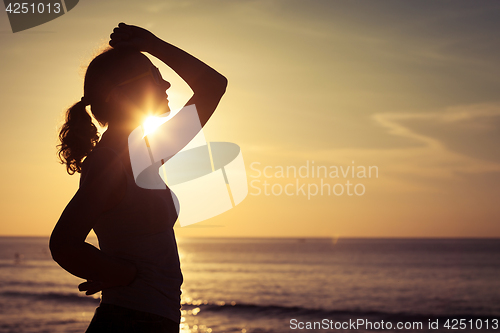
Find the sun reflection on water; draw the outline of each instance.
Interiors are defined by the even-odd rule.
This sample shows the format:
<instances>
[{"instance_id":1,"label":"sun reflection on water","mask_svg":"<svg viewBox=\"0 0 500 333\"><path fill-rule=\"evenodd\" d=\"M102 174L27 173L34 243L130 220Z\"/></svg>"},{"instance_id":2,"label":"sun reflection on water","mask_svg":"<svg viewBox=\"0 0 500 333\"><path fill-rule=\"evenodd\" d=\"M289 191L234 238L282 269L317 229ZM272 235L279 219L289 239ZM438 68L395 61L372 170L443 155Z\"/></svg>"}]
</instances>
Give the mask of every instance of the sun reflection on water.
<instances>
[{"instance_id":1,"label":"sun reflection on water","mask_svg":"<svg viewBox=\"0 0 500 333\"><path fill-rule=\"evenodd\" d=\"M199 305L205 304L204 305L208 304L208 301L199 299L194 301L192 298L183 295L182 306L195 306L194 308L187 310L181 310L181 316L180 333L212 333L212 328L210 328L205 325L199 323L198 318L195 317L201 312Z\"/></svg>"}]
</instances>

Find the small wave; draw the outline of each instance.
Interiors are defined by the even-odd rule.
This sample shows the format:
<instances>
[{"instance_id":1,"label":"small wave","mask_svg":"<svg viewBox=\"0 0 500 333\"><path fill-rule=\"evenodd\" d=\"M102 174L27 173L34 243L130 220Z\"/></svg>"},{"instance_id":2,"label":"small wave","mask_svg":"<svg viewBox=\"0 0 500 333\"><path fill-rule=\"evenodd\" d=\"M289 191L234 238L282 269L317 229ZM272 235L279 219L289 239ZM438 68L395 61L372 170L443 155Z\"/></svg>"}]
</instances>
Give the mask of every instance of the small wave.
<instances>
[{"instance_id":1,"label":"small wave","mask_svg":"<svg viewBox=\"0 0 500 333\"><path fill-rule=\"evenodd\" d=\"M221 302L197 301L182 303L182 310L192 310L199 307L200 312L209 312L230 313L250 317L261 317L266 316L270 317L297 318L321 319L325 318L336 320L356 319L361 318L393 321L410 320L420 320L454 318L481 319L491 319L498 318L499 315L483 315L475 313L445 314L440 314L401 312L390 312L343 309L330 310L318 308L318 309L296 306L264 305L231 302L229 303ZM42 301L49 301L66 302L78 304L91 304L97 306L100 302L99 298L71 293L48 292L44 293L5 291L0 293L0 298L25 298Z\"/></svg>"},{"instance_id":2,"label":"small wave","mask_svg":"<svg viewBox=\"0 0 500 333\"><path fill-rule=\"evenodd\" d=\"M264 316L275 317L299 318L301 317L313 319L321 319L326 318L334 320L343 320L363 318L392 321L413 320L427 321L429 319L467 318L468 319L493 319L499 317L494 315L462 314L442 314L438 315L434 314L399 312L386 312L357 310L345 309L335 310L315 309L297 306L260 305L230 302L232 303L217 302L213 303L209 302L200 303L194 302L192 303L186 303L182 305L182 310L190 310L195 308L199 308L201 312L205 311L210 312L229 312L246 316L253 316L260 317Z\"/></svg>"},{"instance_id":3,"label":"small wave","mask_svg":"<svg viewBox=\"0 0 500 333\"><path fill-rule=\"evenodd\" d=\"M0 281L0 288L7 288L16 286L31 287L41 288L54 287L67 287L74 288L76 284L63 283L59 283L47 281L28 281L8 280L6 281Z\"/></svg>"},{"instance_id":4,"label":"small wave","mask_svg":"<svg viewBox=\"0 0 500 333\"><path fill-rule=\"evenodd\" d=\"M16 292L12 292L9 291L5 292L1 292L0 296L6 297L17 298L27 298L45 301L57 301L77 303L81 304L86 303L99 304L100 300L89 296L81 296L77 294L65 293L58 293L54 292L42 293Z\"/></svg>"}]
</instances>

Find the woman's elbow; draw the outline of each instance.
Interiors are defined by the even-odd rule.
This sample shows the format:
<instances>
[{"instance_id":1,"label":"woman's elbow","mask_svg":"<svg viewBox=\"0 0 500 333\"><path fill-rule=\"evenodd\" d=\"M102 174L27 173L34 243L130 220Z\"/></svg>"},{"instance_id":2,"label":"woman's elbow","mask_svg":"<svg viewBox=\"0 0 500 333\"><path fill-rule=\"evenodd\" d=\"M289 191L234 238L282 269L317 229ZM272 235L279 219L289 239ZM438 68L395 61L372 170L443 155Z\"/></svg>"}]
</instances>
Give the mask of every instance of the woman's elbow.
<instances>
[{"instance_id":1,"label":"woman's elbow","mask_svg":"<svg viewBox=\"0 0 500 333\"><path fill-rule=\"evenodd\" d=\"M217 95L220 98L225 94L228 83L228 81L226 77L222 75L220 75L214 83L213 88L213 94Z\"/></svg>"},{"instance_id":2,"label":"woman's elbow","mask_svg":"<svg viewBox=\"0 0 500 333\"><path fill-rule=\"evenodd\" d=\"M224 92L225 92L228 84L228 81L226 77L222 75L221 76L221 87L222 87Z\"/></svg>"},{"instance_id":3,"label":"woman's elbow","mask_svg":"<svg viewBox=\"0 0 500 333\"><path fill-rule=\"evenodd\" d=\"M56 241L53 235L50 237L49 244L49 249L53 260L57 262L59 260L57 260L62 252L61 246L58 242L57 239Z\"/></svg>"},{"instance_id":4,"label":"woman's elbow","mask_svg":"<svg viewBox=\"0 0 500 333\"><path fill-rule=\"evenodd\" d=\"M51 253L53 260L59 263L64 260L65 257L68 253L68 246L67 242L56 233L53 232L50 238L49 243L49 249Z\"/></svg>"},{"instance_id":5,"label":"woman's elbow","mask_svg":"<svg viewBox=\"0 0 500 333\"><path fill-rule=\"evenodd\" d=\"M224 92L225 92L226 89L228 84L228 81L226 77L222 75L220 75L220 80L219 78L220 83L219 83Z\"/></svg>"},{"instance_id":6,"label":"woman's elbow","mask_svg":"<svg viewBox=\"0 0 500 333\"><path fill-rule=\"evenodd\" d=\"M228 83L227 78L219 73L215 72L210 75L205 76L196 86L192 87L194 93L197 94L207 96L211 96L211 98L221 98L225 94Z\"/></svg>"}]
</instances>

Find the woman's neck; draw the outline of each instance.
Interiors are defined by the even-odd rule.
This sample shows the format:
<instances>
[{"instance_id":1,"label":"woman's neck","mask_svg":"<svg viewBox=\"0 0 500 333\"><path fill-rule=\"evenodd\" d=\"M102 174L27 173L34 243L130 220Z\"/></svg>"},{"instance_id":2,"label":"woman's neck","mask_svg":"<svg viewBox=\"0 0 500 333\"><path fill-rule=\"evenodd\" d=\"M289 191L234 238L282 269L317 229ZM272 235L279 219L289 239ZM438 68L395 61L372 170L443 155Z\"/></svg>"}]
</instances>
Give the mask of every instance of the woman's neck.
<instances>
[{"instance_id":1,"label":"woman's neck","mask_svg":"<svg viewBox=\"0 0 500 333\"><path fill-rule=\"evenodd\" d=\"M131 132L123 131L117 131L114 129L108 128L102 135L100 140L95 148L107 148L111 149L117 153L119 157L125 168L130 175L133 175L130 159L128 147L128 136Z\"/></svg>"},{"instance_id":2,"label":"woman's neck","mask_svg":"<svg viewBox=\"0 0 500 333\"><path fill-rule=\"evenodd\" d=\"M109 127L102 135L98 145L111 148L117 151L122 151L127 148L128 138L129 133L126 131L118 131Z\"/></svg>"}]
</instances>

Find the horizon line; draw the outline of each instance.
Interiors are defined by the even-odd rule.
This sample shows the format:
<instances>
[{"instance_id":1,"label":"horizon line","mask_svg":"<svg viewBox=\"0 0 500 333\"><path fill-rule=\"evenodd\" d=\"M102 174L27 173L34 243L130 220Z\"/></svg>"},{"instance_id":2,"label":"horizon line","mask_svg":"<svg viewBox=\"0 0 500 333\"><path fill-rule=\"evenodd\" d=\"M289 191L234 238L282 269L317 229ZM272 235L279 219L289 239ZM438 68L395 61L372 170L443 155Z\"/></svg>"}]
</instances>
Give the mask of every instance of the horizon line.
<instances>
[{"instance_id":1,"label":"horizon line","mask_svg":"<svg viewBox=\"0 0 500 333\"><path fill-rule=\"evenodd\" d=\"M331 237L325 236L178 236L177 239L297 239L301 240L314 239L370 239L405 239L409 240L416 239L429 239L442 240L451 239L474 240L487 239L491 240L496 239L500 239L500 236L471 236L467 237L461 236L329 236ZM9 238L47 238L51 235L0 235L0 237ZM93 235L89 235L88 238L98 238Z\"/></svg>"}]
</instances>

